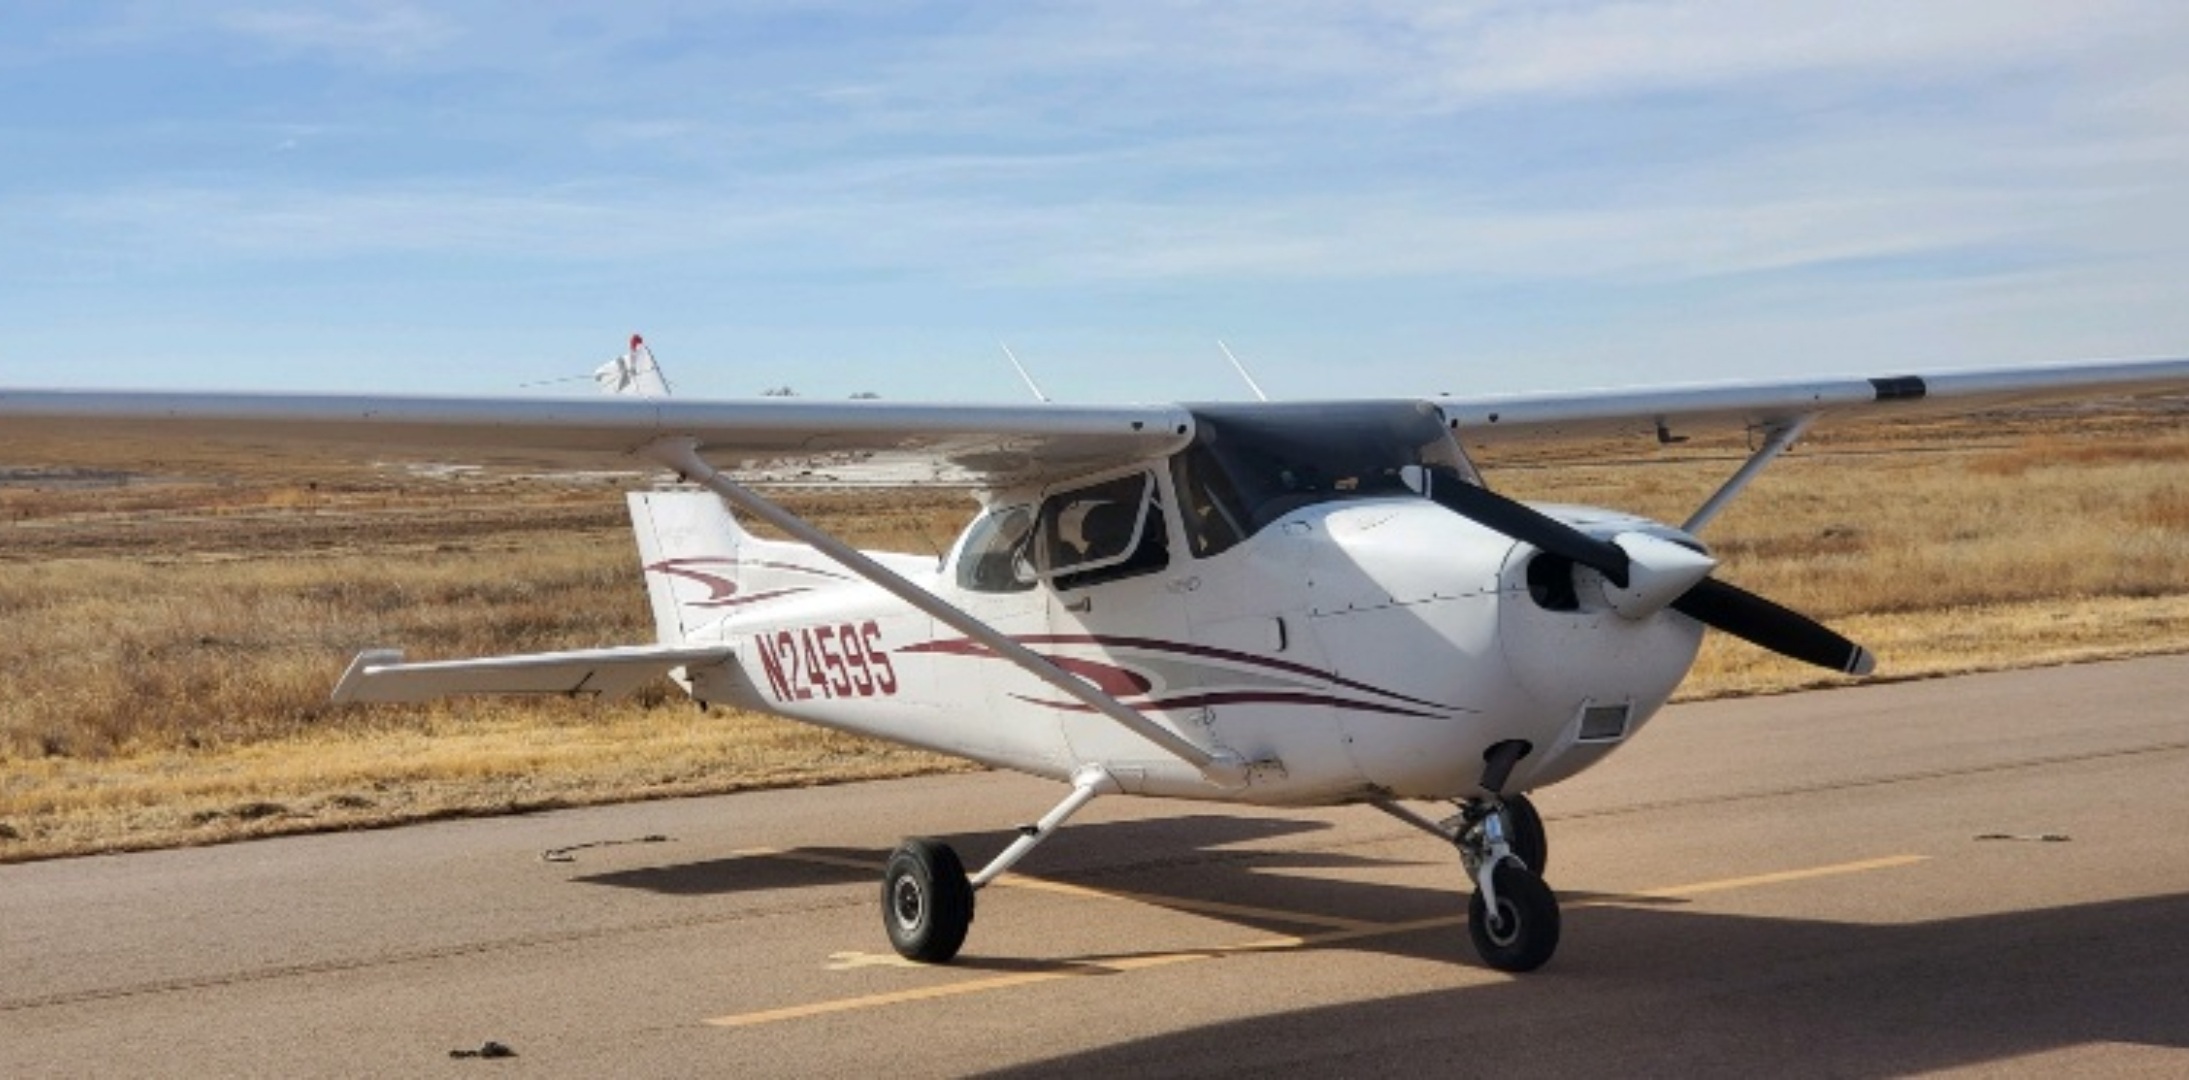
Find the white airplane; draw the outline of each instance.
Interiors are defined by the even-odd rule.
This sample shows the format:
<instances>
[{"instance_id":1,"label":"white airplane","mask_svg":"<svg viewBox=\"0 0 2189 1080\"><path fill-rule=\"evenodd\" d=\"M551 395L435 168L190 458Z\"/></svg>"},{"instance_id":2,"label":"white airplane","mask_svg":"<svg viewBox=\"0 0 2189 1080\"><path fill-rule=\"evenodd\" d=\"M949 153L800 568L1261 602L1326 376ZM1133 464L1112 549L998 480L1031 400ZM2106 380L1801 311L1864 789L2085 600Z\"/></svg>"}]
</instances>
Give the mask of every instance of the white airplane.
<instances>
[{"instance_id":1,"label":"white airplane","mask_svg":"<svg viewBox=\"0 0 2189 1080\"><path fill-rule=\"evenodd\" d=\"M315 444L486 458L551 455L659 463L685 483L628 495L658 637L652 645L418 663L389 650L360 654L334 690L337 701L412 701L452 693L620 694L666 672L700 702L763 711L1059 780L1068 793L972 875L947 844L909 838L886 861L881 921L898 953L945 963L962 947L977 895L1098 795L1121 794L1287 806L1369 804L1456 846L1472 885L1469 934L1483 962L1502 971L1531 971L1553 956L1561 928L1542 821L1524 794L1597 765L1642 729L1687 673L1707 626L1837 672L1869 674L1872 656L1819 623L1717 579L1699 531L1820 417L1904 416L2189 389L2189 359L1493 398L1107 406L676 400L636 338L631 352L598 375L614 399L394 397L0 390L0 435ZM1525 505L1486 487L1461 444L1581 436L1657 437L1711 427L1752 431L1760 448L1678 527L1599 508ZM768 499L753 484L779 478L971 484L982 508L945 557L858 551ZM738 525L732 506L796 539L763 540ZM1407 801L1450 803L1449 817L1416 811Z\"/></svg>"}]
</instances>

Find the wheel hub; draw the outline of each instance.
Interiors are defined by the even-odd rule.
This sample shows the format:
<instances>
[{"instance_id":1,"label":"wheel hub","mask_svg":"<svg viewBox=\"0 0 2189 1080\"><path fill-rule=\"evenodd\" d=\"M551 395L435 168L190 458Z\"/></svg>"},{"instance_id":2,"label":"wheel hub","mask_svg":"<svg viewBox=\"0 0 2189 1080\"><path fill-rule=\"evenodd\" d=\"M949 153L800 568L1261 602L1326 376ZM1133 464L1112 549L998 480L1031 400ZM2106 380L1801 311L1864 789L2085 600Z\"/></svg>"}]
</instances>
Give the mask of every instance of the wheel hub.
<instances>
[{"instance_id":1,"label":"wheel hub","mask_svg":"<svg viewBox=\"0 0 2189 1080\"><path fill-rule=\"evenodd\" d=\"M917 929L924 914L924 898L919 884L910 874L896 880L892 895L891 911L899 926L908 931Z\"/></svg>"},{"instance_id":2,"label":"wheel hub","mask_svg":"<svg viewBox=\"0 0 2189 1080\"><path fill-rule=\"evenodd\" d=\"M1509 947L1517 940L1519 924L1514 906L1510 901L1500 898L1491 909L1488 922L1484 929L1487 937L1499 947Z\"/></svg>"}]
</instances>

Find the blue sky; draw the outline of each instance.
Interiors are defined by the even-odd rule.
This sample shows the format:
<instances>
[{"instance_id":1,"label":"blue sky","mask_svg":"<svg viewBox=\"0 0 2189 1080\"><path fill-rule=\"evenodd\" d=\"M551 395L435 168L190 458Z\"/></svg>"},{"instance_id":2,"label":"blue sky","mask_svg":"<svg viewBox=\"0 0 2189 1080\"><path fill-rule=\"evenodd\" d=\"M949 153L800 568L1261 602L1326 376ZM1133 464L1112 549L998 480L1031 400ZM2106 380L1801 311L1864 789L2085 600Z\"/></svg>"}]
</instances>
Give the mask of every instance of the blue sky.
<instances>
[{"instance_id":1,"label":"blue sky","mask_svg":"<svg viewBox=\"0 0 2189 1080\"><path fill-rule=\"evenodd\" d=\"M685 395L742 396L785 383L812 397L1022 399L997 343L1007 341L1055 398L1078 401L1238 397L1222 337L1276 397L1491 392L2189 353L2189 6L2174 0L1842 0L1484 3L924 3L15 2L0 20L0 384L504 392L531 381L585 373L642 330Z\"/></svg>"}]
</instances>

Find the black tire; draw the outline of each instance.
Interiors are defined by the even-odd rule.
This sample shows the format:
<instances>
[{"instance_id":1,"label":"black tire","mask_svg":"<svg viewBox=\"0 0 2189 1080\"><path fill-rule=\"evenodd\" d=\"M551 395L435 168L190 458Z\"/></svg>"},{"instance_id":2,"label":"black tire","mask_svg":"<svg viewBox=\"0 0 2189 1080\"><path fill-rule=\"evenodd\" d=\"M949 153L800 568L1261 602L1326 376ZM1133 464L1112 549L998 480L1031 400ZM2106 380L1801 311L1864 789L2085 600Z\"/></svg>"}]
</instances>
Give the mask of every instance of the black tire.
<instances>
[{"instance_id":1,"label":"black tire","mask_svg":"<svg viewBox=\"0 0 2189 1080\"><path fill-rule=\"evenodd\" d=\"M974 915L974 892L959 857L949 845L927 838L911 838L894 851L886 864L882 885L882 922L895 950L905 958L926 963L946 963L960 951Z\"/></svg>"},{"instance_id":2,"label":"black tire","mask_svg":"<svg viewBox=\"0 0 2189 1080\"><path fill-rule=\"evenodd\" d=\"M1507 840L1512 853L1538 877L1547 876L1548 842L1547 832L1539 812L1525 795L1515 794L1504 797L1502 801L1506 811Z\"/></svg>"},{"instance_id":3,"label":"black tire","mask_svg":"<svg viewBox=\"0 0 2189 1080\"><path fill-rule=\"evenodd\" d=\"M1538 876L1505 861L1493 871L1498 910L1494 921L1479 890L1470 900L1468 925L1470 937L1479 957L1492 969L1521 974L1539 968L1552 957L1558 944L1561 926L1558 904L1554 893Z\"/></svg>"}]
</instances>

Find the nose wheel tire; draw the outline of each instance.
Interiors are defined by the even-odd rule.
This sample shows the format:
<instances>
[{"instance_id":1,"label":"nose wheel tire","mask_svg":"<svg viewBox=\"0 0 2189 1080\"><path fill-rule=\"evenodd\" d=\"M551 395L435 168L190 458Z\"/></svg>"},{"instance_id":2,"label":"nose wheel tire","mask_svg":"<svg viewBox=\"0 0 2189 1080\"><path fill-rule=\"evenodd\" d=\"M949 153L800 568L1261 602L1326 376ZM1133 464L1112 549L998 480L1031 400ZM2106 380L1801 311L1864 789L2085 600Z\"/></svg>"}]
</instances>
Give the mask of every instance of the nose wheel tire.
<instances>
[{"instance_id":1,"label":"nose wheel tire","mask_svg":"<svg viewBox=\"0 0 2189 1080\"><path fill-rule=\"evenodd\" d=\"M1496 904L1493 912L1479 890L1470 901L1468 924L1470 938L1480 958L1492 969L1515 973L1533 971L1548 961L1556 950L1560 934L1560 914L1555 894L1536 874L1505 861L1492 872Z\"/></svg>"},{"instance_id":2,"label":"nose wheel tire","mask_svg":"<svg viewBox=\"0 0 2189 1080\"><path fill-rule=\"evenodd\" d=\"M974 916L974 892L959 857L949 845L928 838L912 838L900 845L887 860L882 885L882 922L894 948L904 958L926 963L946 963L954 957L962 945Z\"/></svg>"}]
</instances>

